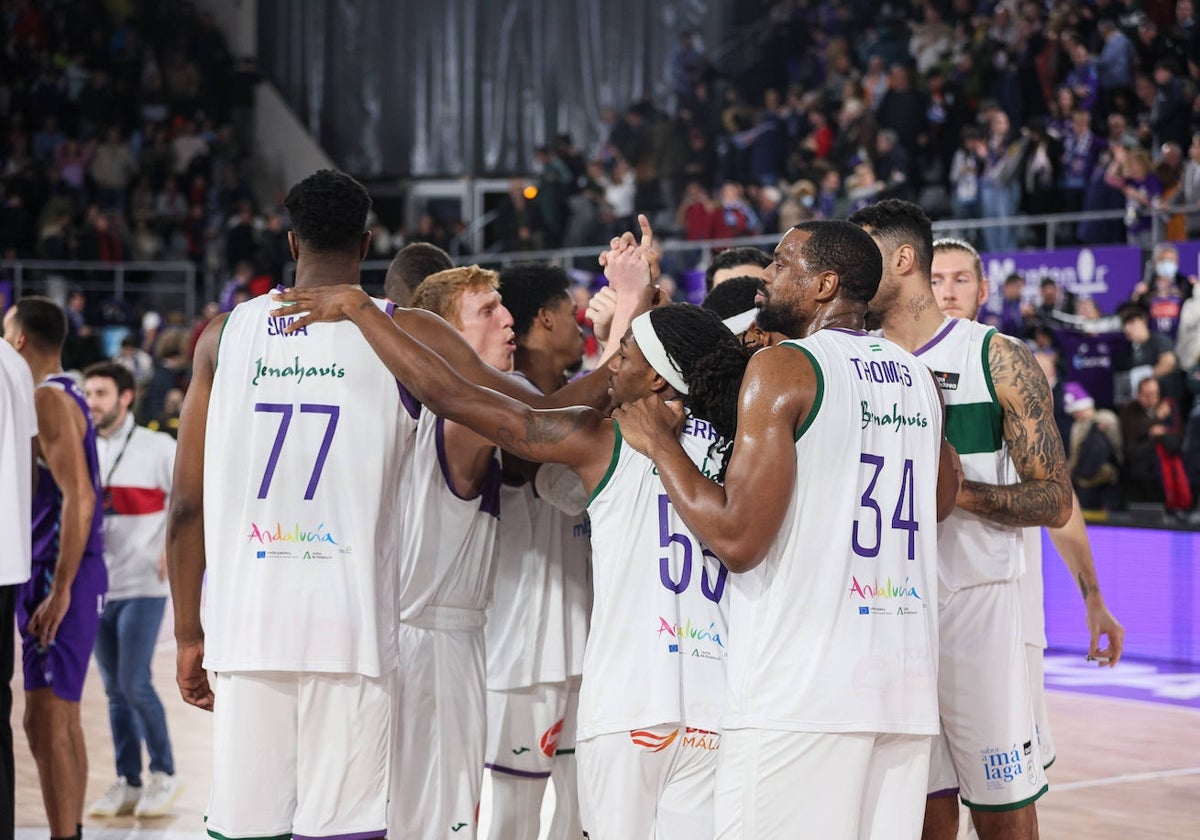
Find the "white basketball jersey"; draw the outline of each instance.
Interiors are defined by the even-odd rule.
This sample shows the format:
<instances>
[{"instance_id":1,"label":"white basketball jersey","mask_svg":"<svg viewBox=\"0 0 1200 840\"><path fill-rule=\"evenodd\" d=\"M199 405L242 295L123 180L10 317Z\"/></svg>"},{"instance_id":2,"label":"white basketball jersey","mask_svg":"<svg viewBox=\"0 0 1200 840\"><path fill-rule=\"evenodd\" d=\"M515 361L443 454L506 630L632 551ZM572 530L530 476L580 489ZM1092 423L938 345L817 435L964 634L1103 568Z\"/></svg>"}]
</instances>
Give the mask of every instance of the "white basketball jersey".
<instances>
[{"instance_id":1,"label":"white basketball jersey","mask_svg":"<svg viewBox=\"0 0 1200 840\"><path fill-rule=\"evenodd\" d=\"M933 735L939 728L937 701L936 495L942 416L933 379L916 359L884 338L828 328L802 340L785 342L781 352L806 352L818 374L817 398L796 439L797 479L782 528L761 564L748 573L731 576L729 696L725 727L818 732L880 732Z\"/></svg>"},{"instance_id":2,"label":"white basketball jersey","mask_svg":"<svg viewBox=\"0 0 1200 840\"><path fill-rule=\"evenodd\" d=\"M494 453L479 492L470 498L459 497L451 487L446 461L443 419L422 408L411 456L406 462L403 480L405 525L400 556L400 621L422 626L451 629L482 628L489 599L499 513L500 467Z\"/></svg>"},{"instance_id":3,"label":"white basketball jersey","mask_svg":"<svg viewBox=\"0 0 1200 840\"><path fill-rule=\"evenodd\" d=\"M578 739L674 722L715 732L719 727L724 697L725 667L730 643L727 618L728 572L686 527L668 497L652 461L626 445L617 431L610 469L593 493L588 509L592 525L593 577L594 589L591 628L585 652L578 716ZM680 440L686 452L705 474L716 476L721 463L708 455L717 433L705 422L689 417Z\"/></svg>"},{"instance_id":4,"label":"white basketball jersey","mask_svg":"<svg viewBox=\"0 0 1200 840\"><path fill-rule=\"evenodd\" d=\"M351 323L315 324L288 336L282 332L293 317L272 318L267 314L276 305L268 294L235 307L221 332L207 420L204 477L204 501L207 590L203 613L206 636L205 667L217 671L317 671L379 676L397 666L395 560L400 547L401 471L415 428L415 405Z\"/></svg>"},{"instance_id":5,"label":"white basketball jersey","mask_svg":"<svg viewBox=\"0 0 1200 840\"><path fill-rule=\"evenodd\" d=\"M965 479L995 485L1019 483L1002 431L1003 412L993 387L988 356L991 340L1008 340L993 328L976 322L950 317L934 338L914 354L936 374L946 406L946 437L959 454ZM1023 569L1021 529L998 524L957 507L939 527L939 581L947 592L978 584L1017 580Z\"/></svg>"},{"instance_id":6,"label":"white basketball jersey","mask_svg":"<svg viewBox=\"0 0 1200 840\"><path fill-rule=\"evenodd\" d=\"M510 690L542 683L564 682L570 677L581 675L591 600L590 559L590 528L587 515L569 516L538 497L531 483L502 485L497 558L492 599L487 612L486 641L489 690Z\"/></svg>"}]
</instances>

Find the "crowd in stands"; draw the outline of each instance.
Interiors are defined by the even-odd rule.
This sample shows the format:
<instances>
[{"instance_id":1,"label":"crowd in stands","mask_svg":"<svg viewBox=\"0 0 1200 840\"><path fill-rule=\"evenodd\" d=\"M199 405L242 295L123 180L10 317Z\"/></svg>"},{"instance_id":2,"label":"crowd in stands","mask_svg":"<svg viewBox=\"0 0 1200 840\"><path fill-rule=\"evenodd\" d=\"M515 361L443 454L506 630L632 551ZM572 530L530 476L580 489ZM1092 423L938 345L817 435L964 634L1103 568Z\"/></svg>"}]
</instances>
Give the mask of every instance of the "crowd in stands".
<instances>
[{"instance_id":1,"label":"crowd in stands","mask_svg":"<svg viewBox=\"0 0 1200 840\"><path fill-rule=\"evenodd\" d=\"M1124 219L1082 223L1058 234L1083 243L1122 242L1152 247L1152 213L1167 221L1167 238L1200 237L1200 213L1170 214L1170 207L1200 204L1200 38L1193 2L890 2L886 4L781 0L753 46L760 60L734 78L708 60L693 34L683 34L672 58L673 90L668 102L642 101L606 115L607 137L593 149L581 149L566 134L536 151L536 176L515 180L493 226L504 251L595 245L635 226L636 213L649 211L660 233L694 241L776 233L806 219L840 217L885 196L915 199L935 218L1005 218L1027 213L1100 209L1124 209ZM70 323L66 363L79 369L108 355L96 325L122 325L128 332L115 357L131 368L140 386L139 420L173 431L195 339L209 318L281 281L290 260L283 209L258 206L248 180L248 111L256 75L252 63L234 62L212 20L186 4L138 4L136 18L112 3L19 2L3 4L0 66L0 254L11 257L94 260L187 260L222 280L199 319L116 305L101 294L66 293ZM1151 256L1152 269L1120 312L1106 313L1044 281L1039 302L1023 301L1020 275L1004 285L1004 304L990 316L1001 331L1032 343L1054 386L1059 422L1079 496L1087 508L1111 510L1146 501L1189 512L1200 479L1200 304L1172 246L1159 243ZM1091 393L1071 376L1058 336L1065 330L1125 337L1130 351L1114 353L1115 393ZM961 232L982 249L998 251L1040 244L1035 225ZM462 224L425 215L403 238L448 247ZM375 221L374 257L387 259L402 242ZM581 324L592 290L581 284L576 297Z\"/></svg>"},{"instance_id":2,"label":"crowd in stands","mask_svg":"<svg viewBox=\"0 0 1200 840\"><path fill-rule=\"evenodd\" d=\"M1200 488L1200 297L1192 293L1198 279L1181 273L1176 245L1166 241L1153 248L1146 281L1138 283L1114 315L1102 313L1094 300L1065 294L1051 278L1041 281L1037 303L1022 300L1025 279L1014 273L1003 285L1002 308L983 317L1003 333L1029 342L1052 384L1058 421L1080 504L1087 510L1119 510L1130 504L1162 505L1169 511L1185 514L1196 506L1192 488ZM1080 355L1086 355L1088 346L1068 348L1061 339L1070 333L1090 340L1094 350L1104 348L1105 356L1096 356L1106 376L1098 381L1112 386L1112 391L1090 390L1079 379Z\"/></svg>"},{"instance_id":3,"label":"crowd in stands","mask_svg":"<svg viewBox=\"0 0 1200 840\"><path fill-rule=\"evenodd\" d=\"M1194 1L1072 0L1053 2L970 0L890 0L886 3L778 0L749 49L760 58L737 75L709 60L691 32L683 34L672 58L673 89L668 100L644 100L604 116L608 136L598 148L583 151L566 134L536 152L535 199L517 181L499 224L499 238L507 251L590 245L625 225L633 210L655 213L660 228L694 240L774 233L809 218L842 218L865 204L890 195L916 201L934 218L1005 219L1019 214L1122 209L1125 217L1080 223L1058 231L1058 242L1152 244L1154 213L1171 222L1175 239L1200 230L1200 214L1169 214L1170 207L1200 204L1200 142L1192 142L1200 123L1200 41ZM975 231L970 238L991 252L1042 244L1040 229L1016 225Z\"/></svg>"}]
</instances>

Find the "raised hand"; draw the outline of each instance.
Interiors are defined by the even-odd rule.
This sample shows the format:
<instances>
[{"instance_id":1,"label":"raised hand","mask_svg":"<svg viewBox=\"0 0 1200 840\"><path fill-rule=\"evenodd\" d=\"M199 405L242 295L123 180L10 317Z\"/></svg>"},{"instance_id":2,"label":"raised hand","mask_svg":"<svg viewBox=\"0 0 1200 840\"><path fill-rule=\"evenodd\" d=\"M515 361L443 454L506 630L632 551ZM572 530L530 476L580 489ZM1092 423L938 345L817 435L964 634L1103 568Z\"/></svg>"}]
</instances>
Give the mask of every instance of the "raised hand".
<instances>
[{"instance_id":1,"label":"raised hand","mask_svg":"<svg viewBox=\"0 0 1200 840\"><path fill-rule=\"evenodd\" d=\"M590 300L586 312L586 316L592 323L593 333L598 341L602 343L608 343L611 325L615 314L617 299L617 294L611 287L605 286L598 291Z\"/></svg>"}]
</instances>

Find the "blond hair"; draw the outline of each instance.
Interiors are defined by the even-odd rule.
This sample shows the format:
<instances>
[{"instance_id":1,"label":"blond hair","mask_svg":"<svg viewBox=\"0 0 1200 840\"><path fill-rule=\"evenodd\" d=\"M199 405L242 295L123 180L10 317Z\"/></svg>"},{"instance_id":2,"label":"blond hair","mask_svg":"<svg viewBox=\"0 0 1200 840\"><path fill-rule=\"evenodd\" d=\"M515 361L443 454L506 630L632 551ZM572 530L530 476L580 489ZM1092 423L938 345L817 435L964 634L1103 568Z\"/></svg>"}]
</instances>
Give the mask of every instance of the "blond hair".
<instances>
[{"instance_id":1,"label":"blond hair","mask_svg":"<svg viewBox=\"0 0 1200 840\"><path fill-rule=\"evenodd\" d=\"M495 271L484 269L477 265L449 269L430 275L414 290L410 306L435 313L456 327L461 327L460 300L465 293L488 290L499 290L499 275Z\"/></svg>"},{"instance_id":2,"label":"blond hair","mask_svg":"<svg viewBox=\"0 0 1200 840\"><path fill-rule=\"evenodd\" d=\"M968 254L972 259L974 272L978 281L982 283L986 280L982 259L975 247L965 240L951 237L937 239L933 244L933 252L935 256L940 252L956 251Z\"/></svg>"}]
</instances>

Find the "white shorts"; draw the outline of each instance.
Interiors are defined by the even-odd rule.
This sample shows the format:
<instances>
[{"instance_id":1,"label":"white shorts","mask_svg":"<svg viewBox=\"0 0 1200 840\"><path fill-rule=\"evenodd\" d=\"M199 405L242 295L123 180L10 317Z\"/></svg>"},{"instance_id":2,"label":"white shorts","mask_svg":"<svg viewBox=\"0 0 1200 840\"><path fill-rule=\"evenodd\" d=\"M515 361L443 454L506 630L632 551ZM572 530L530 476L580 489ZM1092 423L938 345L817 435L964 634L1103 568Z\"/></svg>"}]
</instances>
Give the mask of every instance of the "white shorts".
<instances>
[{"instance_id":1,"label":"white shorts","mask_svg":"<svg viewBox=\"0 0 1200 840\"><path fill-rule=\"evenodd\" d=\"M940 607L939 701L942 731L934 743L930 759L929 796L946 796L958 792L964 804L975 810L994 811L1014 810L1032 803L1048 790L1035 725L1026 652L1021 633L1019 596L1015 581L974 586L953 593Z\"/></svg>"},{"instance_id":2,"label":"white shorts","mask_svg":"<svg viewBox=\"0 0 1200 840\"><path fill-rule=\"evenodd\" d=\"M375 679L355 674L264 672L217 673L213 725L213 781L206 819L206 831L215 838L328 838L384 836L387 825L389 734L391 730L391 676Z\"/></svg>"},{"instance_id":3,"label":"white shorts","mask_svg":"<svg viewBox=\"0 0 1200 840\"><path fill-rule=\"evenodd\" d=\"M396 719L396 746L393 756L391 793L388 817L388 837L421 839L451 837L457 840L473 840L477 835L478 806L481 793L486 732L484 644L482 630L434 630L401 623L398 635L401 666L397 682Z\"/></svg>"},{"instance_id":4,"label":"white shorts","mask_svg":"<svg viewBox=\"0 0 1200 840\"><path fill-rule=\"evenodd\" d=\"M577 710L579 679L573 681L575 692L571 694L567 683L541 683L528 688L487 692L487 732L486 767L493 771L526 778L548 778L551 774L555 757L565 750L574 751L574 720L568 731L566 719L570 697L574 696Z\"/></svg>"},{"instance_id":5,"label":"white shorts","mask_svg":"<svg viewBox=\"0 0 1200 840\"><path fill-rule=\"evenodd\" d=\"M1044 648L1038 645L1026 644L1025 648L1035 721L1043 768L1048 769L1056 758L1056 750L1046 708L1044 685Z\"/></svg>"},{"instance_id":6,"label":"white shorts","mask_svg":"<svg viewBox=\"0 0 1200 840\"><path fill-rule=\"evenodd\" d=\"M577 743L580 807L583 826L591 840L694 840L713 836L713 796L716 759L721 746L721 734L674 725L666 725L593 737Z\"/></svg>"},{"instance_id":7,"label":"white shorts","mask_svg":"<svg viewBox=\"0 0 1200 840\"><path fill-rule=\"evenodd\" d=\"M715 797L716 837L731 840L768 840L800 836L834 840L862 840L866 838L917 839L921 835L925 806L925 789L931 736L866 733L816 733L749 729L727 730L718 760Z\"/></svg>"}]
</instances>

